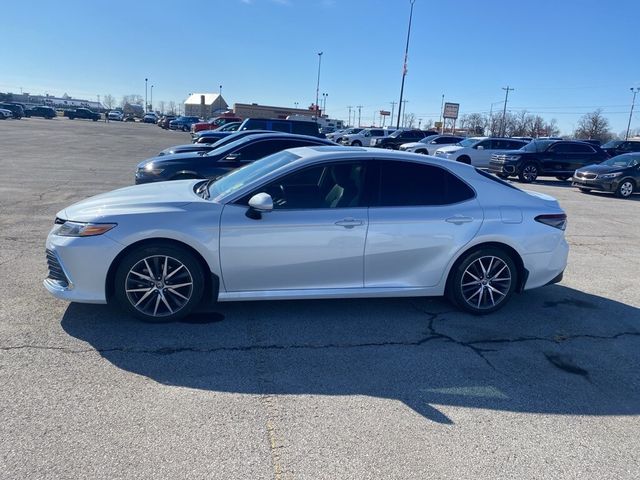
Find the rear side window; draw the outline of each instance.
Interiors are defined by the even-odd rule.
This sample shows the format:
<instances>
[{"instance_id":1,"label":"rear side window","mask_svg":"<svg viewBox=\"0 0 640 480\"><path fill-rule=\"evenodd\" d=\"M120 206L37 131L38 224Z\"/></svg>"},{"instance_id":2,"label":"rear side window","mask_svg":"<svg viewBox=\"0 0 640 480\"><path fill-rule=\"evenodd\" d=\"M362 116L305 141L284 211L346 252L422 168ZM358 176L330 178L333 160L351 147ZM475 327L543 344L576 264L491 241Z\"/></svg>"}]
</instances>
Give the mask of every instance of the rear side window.
<instances>
[{"instance_id":1,"label":"rear side window","mask_svg":"<svg viewBox=\"0 0 640 480\"><path fill-rule=\"evenodd\" d=\"M312 136L318 136L319 132L317 124L314 122L300 122L294 124L293 129L293 133Z\"/></svg>"},{"instance_id":2,"label":"rear side window","mask_svg":"<svg viewBox=\"0 0 640 480\"><path fill-rule=\"evenodd\" d=\"M291 125L285 122L281 122L276 121L272 122L272 128L274 131L278 131L287 133L291 133Z\"/></svg>"},{"instance_id":3,"label":"rear side window","mask_svg":"<svg viewBox=\"0 0 640 480\"><path fill-rule=\"evenodd\" d=\"M475 197L474 191L465 183L457 177L441 167L410 162L392 161L379 161L379 179L378 192L372 191L375 206L385 207L406 206L432 206L452 204L464 201Z\"/></svg>"},{"instance_id":4,"label":"rear side window","mask_svg":"<svg viewBox=\"0 0 640 480\"><path fill-rule=\"evenodd\" d=\"M243 127L243 130L266 130L267 128L267 124L266 120L249 120L251 121L247 121Z\"/></svg>"}]
</instances>

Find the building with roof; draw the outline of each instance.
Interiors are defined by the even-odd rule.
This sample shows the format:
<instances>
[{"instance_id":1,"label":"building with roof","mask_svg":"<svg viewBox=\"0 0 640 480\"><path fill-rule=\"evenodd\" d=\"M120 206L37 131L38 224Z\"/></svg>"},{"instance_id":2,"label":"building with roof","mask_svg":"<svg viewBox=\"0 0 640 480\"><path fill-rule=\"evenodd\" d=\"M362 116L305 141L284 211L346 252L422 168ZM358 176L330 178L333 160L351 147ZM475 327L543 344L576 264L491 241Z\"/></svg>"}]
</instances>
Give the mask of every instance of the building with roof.
<instances>
[{"instance_id":1,"label":"building with roof","mask_svg":"<svg viewBox=\"0 0 640 480\"><path fill-rule=\"evenodd\" d=\"M311 107L307 109L260 105L256 103L249 104L235 103L233 110L236 115L241 118L260 118L285 119L289 116L298 116L302 115L313 119L316 112Z\"/></svg>"},{"instance_id":2,"label":"building with roof","mask_svg":"<svg viewBox=\"0 0 640 480\"><path fill-rule=\"evenodd\" d=\"M187 116L194 116L204 118L214 117L227 111L228 105L221 95L217 93L192 93L184 103L184 114Z\"/></svg>"}]
</instances>

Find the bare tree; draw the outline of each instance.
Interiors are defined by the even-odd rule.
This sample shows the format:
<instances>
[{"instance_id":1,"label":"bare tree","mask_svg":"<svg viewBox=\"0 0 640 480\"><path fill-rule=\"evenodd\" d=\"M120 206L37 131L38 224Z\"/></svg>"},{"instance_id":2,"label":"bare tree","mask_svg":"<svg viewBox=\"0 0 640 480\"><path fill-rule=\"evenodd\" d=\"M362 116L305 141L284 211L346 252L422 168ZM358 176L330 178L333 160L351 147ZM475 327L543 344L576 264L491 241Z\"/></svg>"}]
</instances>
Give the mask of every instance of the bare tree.
<instances>
[{"instance_id":1,"label":"bare tree","mask_svg":"<svg viewBox=\"0 0 640 480\"><path fill-rule=\"evenodd\" d=\"M103 98L103 102L102 102L106 108L110 110L115 106L116 102L115 98L110 94L105 94Z\"/></svg>"},{"instance_id":2,"label":"bare tree","mask_svg":"<svg viewBox=\"0 0 640 480\"><path fill-rule=\"evenodd\" d=\"M407 127L408 128L413 128L416 122L416 115L413 113L405 113L403 116L403 123L402 121L403 126Z\"/></svg>"},{"instance_id":3,"label":"bare tree","mask_svg":"<svg viewBox=\"0 0 640 480\"><path fill-rule=\"evenodd\" d=\"M165 113L165 100L164 102L163 100L158 102L158 107L161 114L164 113Z\"/></svg>"},{"instance_id":4,"label":"bare tree","mask_svg":"<svg viewBox=\"0 0 640 480\"><path fill-rule=\"evenodd\" d=\"M174 100L168 102L168 113L171 114L175 114L176 112L176 104Z\"/></svg>"},{"instance_id":5,"label":"bare tree","mask_svg":"<svg viewBox=\"0 0 640 480\"><path fill-rule=\"evenodd\" d=\"M574 134L576 138L583 139L594 139L602 141L602 142L607 141L613 136L609 127L609 121L602 114L602 109L597 109L596 111L585 114L578 122L578 127Z\"/></svg>"}]
</instances>

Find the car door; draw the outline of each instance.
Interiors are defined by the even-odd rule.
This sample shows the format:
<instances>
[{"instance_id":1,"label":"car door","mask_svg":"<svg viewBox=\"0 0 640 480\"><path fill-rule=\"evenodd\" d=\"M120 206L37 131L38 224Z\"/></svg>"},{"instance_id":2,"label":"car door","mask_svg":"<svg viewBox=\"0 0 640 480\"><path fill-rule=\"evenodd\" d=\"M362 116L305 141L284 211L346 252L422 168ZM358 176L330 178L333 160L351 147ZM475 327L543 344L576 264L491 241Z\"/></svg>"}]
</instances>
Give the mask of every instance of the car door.
<instances>
[{"instance_id":1,"label":"car door","mask_svg":"<svg viewBox=\"0 0 640 480\"><path fill-rule=\"evenodd\" d=\"M220 227L220 257L224 289L229 292L350 288L363 288L363 260L365 240L368 226L368 213L363 189L365 166L360 162L347 161L327 163L297 171L257 188L236 202L224 206ZM269 193L273 200L273 211L261 214L259 219L247 217L249 197L262 192Z\"/></svg>"},{"instance_id":2,"label":"car door","mask_svg":"<svg viewBox=\"0 0 640 480\"><path fill-rule=\"evenodd\" d=\"M394 160L376 161L378 173L369 175L371 198L371 206L369 210L369 227L366 241L364 267L366 288L389 287L397 288L402 287L411 288L436 286L441 280L446 267L454 254L475 236L483 222L484 214L473 189L455 175L440 166Z\"/></svg>"},{"instance_id":3,"label":"car door","mask_svg":"<svg viewBox=\"0 0 640 480\"><path fill-rule=\"evenodd\" d=\"M493 143L495 140L488 139L482 141L478 144L473 147L470 151L471 157L471 164L476 167L483 168L488 168L491 155L492 155Z\"/></svg>"}]
</instances>

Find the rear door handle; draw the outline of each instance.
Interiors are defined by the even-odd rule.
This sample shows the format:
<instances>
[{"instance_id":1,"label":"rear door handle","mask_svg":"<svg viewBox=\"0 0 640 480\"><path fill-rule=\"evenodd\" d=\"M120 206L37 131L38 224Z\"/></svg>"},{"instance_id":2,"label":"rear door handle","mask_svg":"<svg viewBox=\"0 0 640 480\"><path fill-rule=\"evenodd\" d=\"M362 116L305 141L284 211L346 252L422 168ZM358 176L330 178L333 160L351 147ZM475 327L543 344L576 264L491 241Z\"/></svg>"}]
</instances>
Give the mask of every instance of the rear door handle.
<instances>
[{"instance_id":1,"label":"rear door handle","mask_svg":"<svg viewBox=\"0 0 640 480\"><path fill-rule=\"evenodd\" d=\"M456 215L446 219L447 222L459 225L466 223L469 223L473 221L473 218L466 216L460 215Z\"/></svg>"},{"instance_id":2,"label":"rear door handle","mask_svg":"<svg viewBox=\"0 0 640 480\"><path fill-rule=\"evenodd\" d=\"M346 228L354 228L352 227L363 225L364 221L351 218L345 218L345 219L335 222L335 225L342 226Z\"/></svg>"}]
</instances>

